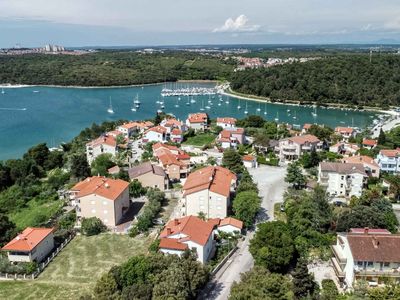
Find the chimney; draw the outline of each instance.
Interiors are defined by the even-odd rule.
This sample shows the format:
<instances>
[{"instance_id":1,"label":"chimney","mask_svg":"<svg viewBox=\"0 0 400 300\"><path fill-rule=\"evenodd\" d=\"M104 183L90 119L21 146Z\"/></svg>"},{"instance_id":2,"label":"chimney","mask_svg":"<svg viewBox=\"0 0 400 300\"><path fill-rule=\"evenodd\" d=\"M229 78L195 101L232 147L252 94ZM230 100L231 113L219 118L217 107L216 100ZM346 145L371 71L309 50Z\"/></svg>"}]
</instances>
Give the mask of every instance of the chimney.
<instances>
[{"instance_id":1,"label":"chimney","mask_svg":"<svg viewBox=\"0 0 400 300\"><path fill-rule=\"evenodd\" d=\"M369 233L369 229L370 228L366 227L364 229L364 234L368 234Z\"/></svg>"},{"instance_id":2,"label":"chimney","mask_svg":"<svg viewBox=\"0 0 400 300\"><path fill-rule=\"evenodd\" d=\"M171 228L167 227L166 229L167 231L167 235L171 235L172 231L171 232Z\"/></svg>"},{"instance_id":3,"label":"chimney","mask_svg":"<svg viewBox=\"0 0 400 300\"><path fill-rule=\"evenodd\" d=\"M174 219L174 226L178 226L179 224L179 220L178 219Z\"/></svg>"},{"instance_id":4,"label":"chimney","mask_svg":"<svg viewBox=\"0 0 400 300\"><path fill-rule=\"evenodd\" d=\"M107 188L107 190L110 186L106 181L105 186Z\"/></svg>"}]
</instances>

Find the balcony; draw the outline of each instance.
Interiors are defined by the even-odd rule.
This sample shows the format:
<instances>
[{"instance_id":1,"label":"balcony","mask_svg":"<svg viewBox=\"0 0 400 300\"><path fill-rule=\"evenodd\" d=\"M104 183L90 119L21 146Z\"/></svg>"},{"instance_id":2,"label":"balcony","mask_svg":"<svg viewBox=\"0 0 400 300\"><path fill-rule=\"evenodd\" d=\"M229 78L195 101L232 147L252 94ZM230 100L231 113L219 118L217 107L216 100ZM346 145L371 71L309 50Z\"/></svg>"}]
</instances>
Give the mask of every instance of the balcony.
<instances>
[{"instance_id":1,"label":"balcony","mask_svg":"<svg viewBox=\"0 0 400 300\"><path fill-rule=\"evenodd\" d=\"M340 245L334 245L331 247L333 252L335 256L335 257L340 264L345 264L347 263L347 259L344 255L343 253Z\"/></svg>"},{"instance_id":2,"label":"balcony","mask_svg":"<svg viewBox=\"0 0 400 300\"><path fill-rule=\"evenodd\" d=\"M377 276L384 277L382 276L389 277L400 277L400 272L399 268L386 268L380 269L368 268L364 269L360 268L356 265L354 268L355 275L360 277L365 276Z\"/></svg>"},{"instance_id":3,"label":"balcony","mask_svg":"<svg viewBox=\"0 0 400 300\"><path fill-rule=\"evenodd\" d=\"M339 278L343 278L345 277L345 273L341 267L337 259L335 258L337 257L333 257L332 256L331 261L333 265L333 268L337 277Z\"/></svg>"}]
</instances>

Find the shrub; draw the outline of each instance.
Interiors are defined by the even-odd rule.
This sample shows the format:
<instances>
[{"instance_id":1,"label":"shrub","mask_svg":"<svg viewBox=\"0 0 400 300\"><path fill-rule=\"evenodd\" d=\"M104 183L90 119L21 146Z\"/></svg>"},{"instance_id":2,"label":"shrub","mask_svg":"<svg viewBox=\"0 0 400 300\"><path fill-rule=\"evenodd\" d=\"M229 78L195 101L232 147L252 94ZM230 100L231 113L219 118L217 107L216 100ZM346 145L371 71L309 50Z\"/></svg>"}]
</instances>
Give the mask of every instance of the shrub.
<instances>
[{"instance_id":1,"label":"shrub","mask_svg":"<svg viewBox=\"0 0 400 300\"><path fill-rule=\"evenodd\" d=\"M102 222L99 218L95 217L90 217L92 218L83 218L81 227L83 234L84 234L88 236L97 235L101 233L102 232L106 231L107 228Z\"/></svg>"}]
</instances>

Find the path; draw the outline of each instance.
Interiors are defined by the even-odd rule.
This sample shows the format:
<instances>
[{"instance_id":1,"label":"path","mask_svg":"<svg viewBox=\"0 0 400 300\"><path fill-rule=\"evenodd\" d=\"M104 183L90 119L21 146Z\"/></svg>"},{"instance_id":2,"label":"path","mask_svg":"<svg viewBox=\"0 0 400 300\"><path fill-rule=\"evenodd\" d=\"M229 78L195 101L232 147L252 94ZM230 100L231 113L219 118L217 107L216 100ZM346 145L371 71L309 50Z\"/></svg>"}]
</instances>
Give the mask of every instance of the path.
<instances>
[{"instance_id":1,"label":"path","mask_svg":"<svg viewBox=\"0 0 400 300\"><path fill-rule=\"evenodd\" d=\"M253 266L254 262L249 250L249 243L255 232L249 231L245 237L244 241L238 245L238 249L235 253L208 284L198 299L217 300L223 300L228 299L231 287L234 282L240 281L240 274L249 271ZM262 200L260 213L258 217L258 222L268 220L273 220L273 214L274 204L283 201L283 194L286 189L286 183L283 181L286 174L286 168L280 167L261 166L256 169L250 169L249 171L258 186Z\"/></svg>"}]
</instances>

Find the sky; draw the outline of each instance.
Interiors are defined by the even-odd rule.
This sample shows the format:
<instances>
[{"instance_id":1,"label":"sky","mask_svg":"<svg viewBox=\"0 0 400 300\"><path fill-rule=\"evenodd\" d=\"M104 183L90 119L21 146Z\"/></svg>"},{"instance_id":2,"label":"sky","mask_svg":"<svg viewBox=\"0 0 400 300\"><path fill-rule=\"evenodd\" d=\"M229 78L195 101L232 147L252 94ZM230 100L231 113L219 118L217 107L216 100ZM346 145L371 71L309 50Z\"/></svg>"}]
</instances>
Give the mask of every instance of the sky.
<instances>
[{"instance_id":1,"label":"sky","mask_svg":"<svg viewBox=\"0 0 400 300\"><path fill-rule=\"evenodd\" d=\"M67 46L132 46L228 44L316 44L339 43L400 43L400 0L9 0L0 0L0 48L12 47L16 45L27 47L42 46L46 44L55 44Z\"/></svg>"}]
</instances>

